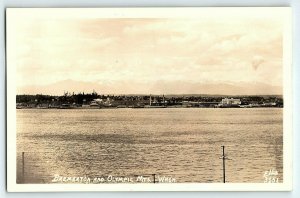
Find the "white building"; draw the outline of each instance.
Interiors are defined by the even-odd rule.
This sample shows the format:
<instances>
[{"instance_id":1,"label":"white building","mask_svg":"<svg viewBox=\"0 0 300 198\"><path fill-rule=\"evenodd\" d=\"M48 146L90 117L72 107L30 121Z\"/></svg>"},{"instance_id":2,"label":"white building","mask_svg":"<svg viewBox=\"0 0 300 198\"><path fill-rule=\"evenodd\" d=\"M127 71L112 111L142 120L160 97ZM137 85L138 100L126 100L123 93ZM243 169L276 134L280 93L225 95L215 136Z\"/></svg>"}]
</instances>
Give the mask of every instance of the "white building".
<instances>
[{"instance_id":1,"label":"white building","mask_svg":"<svg viewBox=\"0 0 300 198\"><path fill-rule=\"evenodd\" d=\"M229 98L226 98L222 99L222 100L220 104L224 106L236 106L241 105L241 103L240 99Z\"/></svg>"}]
</instances>

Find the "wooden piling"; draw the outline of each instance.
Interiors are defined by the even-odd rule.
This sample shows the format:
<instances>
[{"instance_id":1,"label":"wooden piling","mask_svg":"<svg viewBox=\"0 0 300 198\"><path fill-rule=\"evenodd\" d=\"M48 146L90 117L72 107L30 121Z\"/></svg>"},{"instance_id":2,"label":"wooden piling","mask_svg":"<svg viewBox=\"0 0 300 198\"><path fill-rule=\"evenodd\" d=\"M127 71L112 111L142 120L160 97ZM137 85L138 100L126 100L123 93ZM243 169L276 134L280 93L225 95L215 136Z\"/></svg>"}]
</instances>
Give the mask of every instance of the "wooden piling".
<instances>
[{"instance_id":1,"label":"wooden piling","mask_svg":"<svg viewBox=\"0 0 300 198\"><path fill-rule=\"evenodd\" d=\"M221 146L222 148L222 154L223 168L223 183L227 182L226 181L226 172L225 159L226 161L225 152L225 146Z\"/></svg>"},{"instance_id":2,"label":"wooden piling","mask_svg":"<svg viewBox=\"0 0 300 198\"><path fill-rule=\"evenodd\" d=\"M155 179L155 175L157 174L152 174L153 176L153 183L155 184L156 183Z\"/></svg>"},{"instance_id":3,"label":"wooden piling","mask_svg":"<svg viewBox=\"0 0 300 198\"><path fill-rule=\"evenodd\" d=\"M24 180L25 176L25 152L22 152L22 179L24 184L25 180L25 178Z\"/></svg>"}]
</instances>

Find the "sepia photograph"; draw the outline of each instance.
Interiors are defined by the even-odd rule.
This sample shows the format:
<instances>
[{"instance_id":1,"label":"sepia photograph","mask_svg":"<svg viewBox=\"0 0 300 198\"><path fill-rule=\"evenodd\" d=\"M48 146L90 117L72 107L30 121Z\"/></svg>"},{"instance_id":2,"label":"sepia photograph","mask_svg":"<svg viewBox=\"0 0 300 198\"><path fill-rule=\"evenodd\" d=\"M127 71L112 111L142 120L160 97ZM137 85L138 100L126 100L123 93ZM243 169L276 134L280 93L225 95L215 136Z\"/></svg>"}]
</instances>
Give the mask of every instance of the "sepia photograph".
<instances>
[{"instance_id":1,"label":"sepia photograph","mask_svg":"<svg viewBox=\"0 0 300 198\"><path fill-rule=\"evenodd\" d=\"M6 13L7 91L7 158L8 187L11 191L116 190L175 190L289 190L291 186L291 150L292 146L291 99L291 12L289 7L242 8L220 8L20 8L7 8Z\"/></svg>"}]
</instances>

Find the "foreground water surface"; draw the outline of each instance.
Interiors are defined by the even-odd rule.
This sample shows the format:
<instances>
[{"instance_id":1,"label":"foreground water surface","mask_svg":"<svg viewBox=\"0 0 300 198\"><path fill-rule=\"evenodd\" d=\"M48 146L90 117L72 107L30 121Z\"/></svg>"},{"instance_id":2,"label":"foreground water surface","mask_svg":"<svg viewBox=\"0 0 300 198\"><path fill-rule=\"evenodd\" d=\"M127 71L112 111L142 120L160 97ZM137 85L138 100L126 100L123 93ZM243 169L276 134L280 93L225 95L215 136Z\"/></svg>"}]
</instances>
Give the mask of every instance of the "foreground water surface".
<instances>
[{"instance_id":1,"label":"foreground water surface","mask_svg":"<svg viewBox=\"0 0 300 198\"><path fill-rule=\"evenodd\" d=\"M165 176L180 182L215 183L223 181L222 162L220 158L222 154L221 146L225 145L225 153L230 160L226 160L226 182L265 182L264 172L272 169L278 172L278 181L282 182L283 163L282 158L283 144L282 140L283 130L282 108L226 109L180 108L174 109L167 108L163 109L53 109L17 109L17 183L52 183L57 175L69 177L107 178L108 176L113 177L128 178L142 176L148 177L153 181L152 174L156 174L156 179ZM132 182L130 181L113 179L108 182Z\"/></svg>"}]
</instances>

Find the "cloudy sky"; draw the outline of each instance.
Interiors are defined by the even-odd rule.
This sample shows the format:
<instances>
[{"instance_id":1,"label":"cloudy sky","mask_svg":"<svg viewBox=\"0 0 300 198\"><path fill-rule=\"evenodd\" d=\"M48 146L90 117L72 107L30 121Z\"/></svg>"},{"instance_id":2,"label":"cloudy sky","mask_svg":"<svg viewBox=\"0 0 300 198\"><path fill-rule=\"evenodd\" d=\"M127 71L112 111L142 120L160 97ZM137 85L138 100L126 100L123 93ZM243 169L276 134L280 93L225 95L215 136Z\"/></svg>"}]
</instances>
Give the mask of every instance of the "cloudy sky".
<instances>
[{"instance_id":1,"label":"cloudy sky","mask_svg":"<svg viewBox=\"0 0 300 198\"><path fill-rule=\"evenodd\" d=\"M234 16L225 14L221 17L213 17L208 15L202 18L116 18L111 19L97 18L54 18L50 15L45 17L21 17L10 24L14 31L13 37L14 43L7 43L14 54L14 61L17 68L16 81L18 94L34 94L38 93L51 94L60 94L64 91L77 92L90 92L95 89L98 93L111 94L146 94L150 93L157 94L167 93L178 94L204 93L217 94L282 94L282 57L283 23L279 16L274 14L267 17L256 12L255 17L247 15Z\"/></svg>"}]
</instances>

